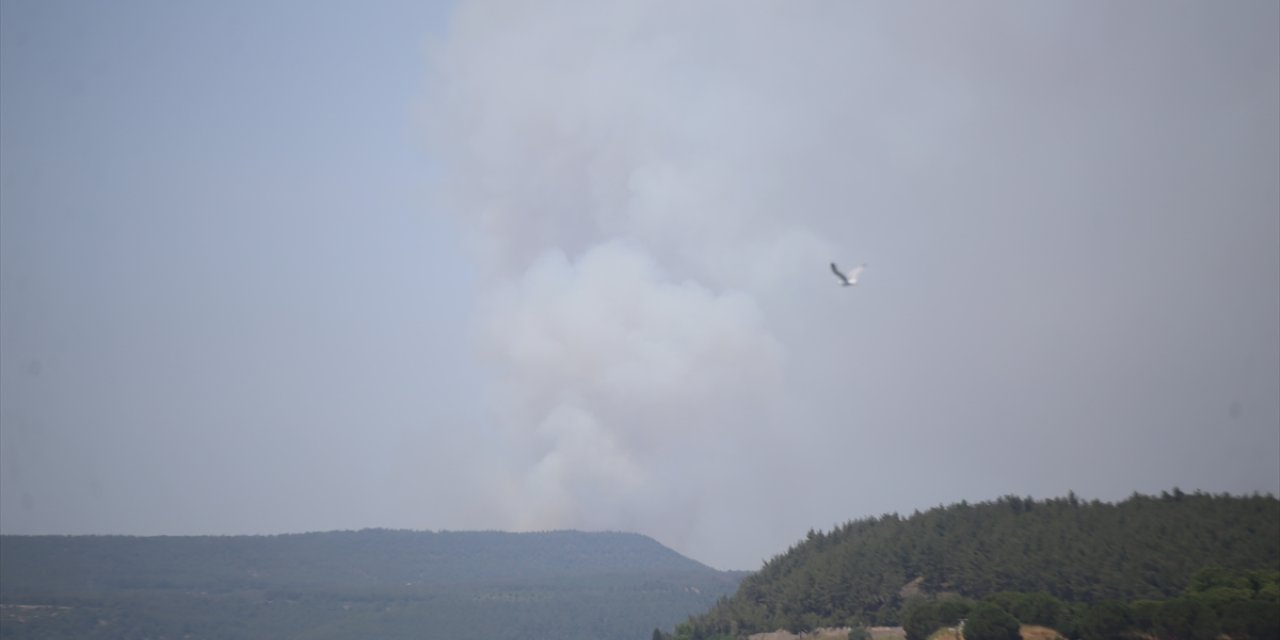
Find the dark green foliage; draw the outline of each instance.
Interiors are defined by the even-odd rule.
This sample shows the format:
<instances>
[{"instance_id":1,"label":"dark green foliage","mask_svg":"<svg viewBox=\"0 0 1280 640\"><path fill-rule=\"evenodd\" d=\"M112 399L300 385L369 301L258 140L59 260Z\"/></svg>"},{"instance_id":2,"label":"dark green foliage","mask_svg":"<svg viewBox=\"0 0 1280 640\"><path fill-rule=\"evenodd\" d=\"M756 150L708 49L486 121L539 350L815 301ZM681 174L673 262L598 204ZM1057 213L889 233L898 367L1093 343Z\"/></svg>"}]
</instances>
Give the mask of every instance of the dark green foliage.
<instances>
[{"instance_id":1,"label":"dark green foliage","mask_svg":"<svg viewBox=\"0 0 1280 640\"><path fill-rule=\"evenodd\" d=\"M1231 572L1215 567L1203 571L1194 576L1184 596L1160 602L1140 601L1131 605L1133 629L1162 638L1176 638L1180 640L1213 639L1224 633L1236 640L1274 638L1280 637L1280 602L1271 595L1280 589L1280 571Z\"/></svg>"},{"instance_id":2,"label":"dark green foliage","mask_svg":"<svg viewBox=\"0 0 1280 640\"><path fill-rule=\"evenodd\" d=\"M1130 631L1134 628L1132 612L1126 604L1118 601L1109 600L1084 606L1079 614L1079 626L1083 640L1122 640L1128 637Z\"/></svg>"},{"instance_id":3,"label":"dark green foliage","mask_svg":"<svg viewBox=\"0 0 1280 640\"><path fill-rule=\"evenodd\" d=\"M1188 597L1165 601L1158 610L1153 631L1160 637L1184 640L1214 640L1218 635L1220 624L1217 614L1206 600Z\"/></svg>"},{"instance_id":4,"label":"dark green foliage","mask_svg":"<svg viewBox=\"0 0 1280 640\"><path fill-rule=\"evenodd\" d=\"M1071 624L1072 614L1066 603L1044 592L1027 593L1007 592L992 593L983 600L995 605L1008 613L1023 624L1040 625L1061 631Z\"/></svg>"},{"instance_id":5,"label":"dark green foliage","mask_svg":"<svg viewBox=\"0 0 1280 640\"><path fill-rule=\"evenodd\" d=\"M1231 601L1222 605L1218 616L1220 621L1222 631L1234 639L1251 639L1258 640L1280 638L1280 604L1258 600Z\"/></svg>"},{"instance_id":6,"label":"dark green foliage","mask_svg":"<svg viewBox=\"0 0 1280 640\"><path fill-rule=\"evenodd\" d=\"M948 598L937 600L919 598L908 601L903 612L903 627L909 640L924 640L938 628L955 626L967 616L972 606L971 602L958 598Z\"/></svg>"},{"instance_id":7,"label":"dark green foliage","mask_svg":"<svg viewBox=\"0 0 1280 640\"><path fill-rule=\"evenodd\" d=\"M989 601L1029 624L1042 624L1079 638L1087 632L1080 625L1088 617L1098 638L1114 624L1134 624L1115 619L1108 607L1079 607L1080 615L1073 615L1072 606L1115 600L1120 607L1131 601L1176 599L1198 579L1207 588L1224 589L1203 597L1222 599L1224 605L1209 605L1225 625L1224 608L1243 594L1240 584L1222 585L1214 574L1196 575L1205 566L1218 566L1230 576L1257 570L1280 571L1280 501L1271 496L1234 496L1175 491L1156 497L1137 495L1115 504L1082 501L1077 496L1041 501L1011 496L991 502L940 507L904 518L895 514L849 522L829 532L816 531L743 581L737 593L687 624L691 637L740 636L782 628L799 631L816 626L836 627L857 620L910 625L904 602L913 596L928 600L946 592ZM1264 580L1251 587L1251 600L1280 602L1280 588ZM1254 605L1234 604L1235 611L1253 610ZM1000 592L1023 594L1001 600Z\"/></svg>"},{"instance_id":8,"label":"dark green foliage","mask_svg":"<svg viewBox=\"0 0 1280 640\"><path fill-rule=\"evenodd\" d=\"M609 638L643 640L654 627L665 627L706 608L735 586L741 575L714 571L639 535L565 532L531 534L366 531L280 536L145 538L128 537L0 536L0 639L118 638L219 639L293 638L313 640L443 637L454 639Z\"/></svg>"},{"instance_id":9,"label":"dark green foliage","mask_svg":"<svg viewBox=\"0 0 1280 640\"><path fill-rule=\"evenodd\" d=\"M907 603L904 608L902 625L905 631L907 640L923 640L944 624L926 600L916 600Z\"/></svg>"},{"instance_id":10,"label":"dark green foliage","mask_svg":"<svg viewBox=\"0 0 1280 640\"><path fill-rule=\"evenodd\" d=\"M1020 640L1019 629L1019 620L1001 608L989 602L981 602L974 606L963 626L963 636L965 640Z\"/></svg>"}]
</instances>

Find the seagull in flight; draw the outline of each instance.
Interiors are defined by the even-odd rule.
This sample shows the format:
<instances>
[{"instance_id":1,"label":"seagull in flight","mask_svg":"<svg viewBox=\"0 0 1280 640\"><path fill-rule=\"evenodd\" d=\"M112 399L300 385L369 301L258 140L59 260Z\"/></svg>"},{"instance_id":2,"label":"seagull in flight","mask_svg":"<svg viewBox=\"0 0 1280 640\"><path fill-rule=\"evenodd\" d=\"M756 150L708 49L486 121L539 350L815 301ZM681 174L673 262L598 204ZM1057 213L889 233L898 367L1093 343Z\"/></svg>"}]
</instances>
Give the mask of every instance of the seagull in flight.
<instances>
[{"instance_id":1,"label":"seagull in flight","mask_svg":"<svg viewBox=\"0 0 1280 640\"><path fill-rule=\"evenodd\" d=\"M842 286L857 286L859 277L867 265L864 263L852 269L847 273L841 271L839 267L832 261L831 268L834 273L841 281Z\"/></svg>"}]
</instances>

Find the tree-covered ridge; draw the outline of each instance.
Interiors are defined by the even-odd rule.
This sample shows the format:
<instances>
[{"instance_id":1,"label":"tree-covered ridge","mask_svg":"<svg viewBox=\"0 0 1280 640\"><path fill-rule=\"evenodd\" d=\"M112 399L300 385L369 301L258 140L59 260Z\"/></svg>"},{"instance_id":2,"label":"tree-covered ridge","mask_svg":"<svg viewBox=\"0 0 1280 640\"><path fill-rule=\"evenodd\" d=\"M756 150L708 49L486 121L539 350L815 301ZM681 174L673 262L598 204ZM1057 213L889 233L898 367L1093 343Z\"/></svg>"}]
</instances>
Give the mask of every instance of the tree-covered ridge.
<instances>
[{"instance_id":1,"label":"tree-covered ridge","mask_svg":"<svg viewBox=\"0 0 1280 640\"><path fill-rule=\"evenodd\" d=\"M904 603L914 595L953 594L977 599L998 592L1043 592L1070 603L1169 599L1182 593L1197 572L1208 565L1234 571L1280 570L1280 501L1273 497L1189 494L1176 490L1157 496L1135 495L1120 503L1082 502L1074 496L1040 501L1012 496L977 504L962 503L901 517L895 514L849 522L829 532L811 531L805 540L765 564L761 571L745 579L736 594L690 624L707 634L735 635L783 628L796 630L856 622L898 624Z\"/></svg>"},{"instance_id":2,"label":"tree-covered ridge","mask_svg":"<svg viewBox=\"0 0 1280 640\"><path fill-rule=\"evenodd\" d=\"M413 584L434 585L542 581L615 573L651 573L710 572L714 570L679 554L648 537L627 533L589 533L566 531L534 533L433 531L372 530L257 536L0 536L0 589L88 590L114 588L183 587L377 586Z\"/></svg>"},{"instance_id":3,"label":"tree-covered ridge","mask_svg":"<svg viewBox=\"0 0 1280 640\"><path fill-rule=\"evenodd\" d=\"M493 640L572 639L644 640L657 627L669 627L693 613L704 611L736 586L742 574L720 572L682 556L645 536L622 533L578 533L430 532L367 530L271 536L0 536L0 638L130 638L309 639L450 637Z\"/></svg>"},{"instance_id":4,"label":"tree-covered ridge","mask_svg":"<svg viewBox=\"0 0 1280 640\"><path fill-rule=\"evenodd\" d=\"M932 599L916 597L906 603L902 618L907 640L926 640L940 628L962 626L965 640L1019 640L1019 624L1049 627L1065 637L1086 640L1132 640L1143 638L1154 640L1222 640L1223 635L1232 640L1268 640L1280 637L1280 571L1254 571L1233 573L1219 568L1207 568L1196 573L1187 589L1178 598L1126 602L1107 600L1090 603L1066 603L1046 593L999 592L976 602L952 595Z\"/></svg>"}]
</instances>

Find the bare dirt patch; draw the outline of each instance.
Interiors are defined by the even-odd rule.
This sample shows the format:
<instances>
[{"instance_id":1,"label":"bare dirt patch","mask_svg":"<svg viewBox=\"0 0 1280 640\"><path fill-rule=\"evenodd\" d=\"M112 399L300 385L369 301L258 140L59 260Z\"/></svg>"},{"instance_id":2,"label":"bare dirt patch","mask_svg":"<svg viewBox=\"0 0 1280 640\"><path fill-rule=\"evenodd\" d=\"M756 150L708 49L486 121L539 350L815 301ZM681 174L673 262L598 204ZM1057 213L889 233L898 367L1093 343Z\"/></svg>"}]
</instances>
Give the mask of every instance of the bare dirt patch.
<instances>
[{"instance_id":1,"label":"bare dirt patch","mask_svg":"<svg viewBox=\"0 0 1280 640\"><path fill-rule=\"evenodd\" d=\"M1019 632L1023 640L1066 640L1065 637L1053 629L1041 626L1031 625L1020 625Z\"/></svg>"},{"instance_id":2,"label":"bare dirt patch","mask_svg":"<svg viewBox=\"0 0 1280 640\"><path fill-rule=\"evenodd\" d=\"M796 634L783 630L766 633L760 633L749 636L749 640L847 640L851 627L838 627L836 628L820 628L808 633ZM868 627L873 640L905 640L906 635L902 627Z\"/></svg>"},{"instance_id":3,"label":"bare dirt patch","mask_svg":"<svg viewBox=\"0 0 1280 640\"><path fill-rule=\"evenodd\" d=\"M772 632L749 635L749 640L847 640L851 630L848 626L842 628L820 628L804 634L794 634L784 630L779 630Z\"/></svg>"}]
</instances>

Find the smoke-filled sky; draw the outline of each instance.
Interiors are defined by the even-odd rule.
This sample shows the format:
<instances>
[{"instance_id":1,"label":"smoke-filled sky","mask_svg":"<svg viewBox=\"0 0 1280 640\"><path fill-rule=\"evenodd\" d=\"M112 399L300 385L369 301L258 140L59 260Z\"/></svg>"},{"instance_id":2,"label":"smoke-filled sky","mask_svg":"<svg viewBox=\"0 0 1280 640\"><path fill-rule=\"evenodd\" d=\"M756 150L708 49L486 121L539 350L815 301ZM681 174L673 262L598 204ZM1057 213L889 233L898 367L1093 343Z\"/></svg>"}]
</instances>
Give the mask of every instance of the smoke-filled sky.
<instances>
[{"instance_id":1,"label":"smoke-filled sky","mask_svg":"<svg viewBox=\"0 0 1280 640\"><path fill-rule=\"evenodd\" d=\"M860 517L1008 494L1116 499L1168 489L1280 493L1280 6L1273 2L874 3L829 1L334 3L3 2L0 18L0 529L5 533L233 534L368 528L637 530L716 568L754 568L813 529ZM828 266L869 263L858 287L841 287Z\"/></svg>"}]
</instances>

